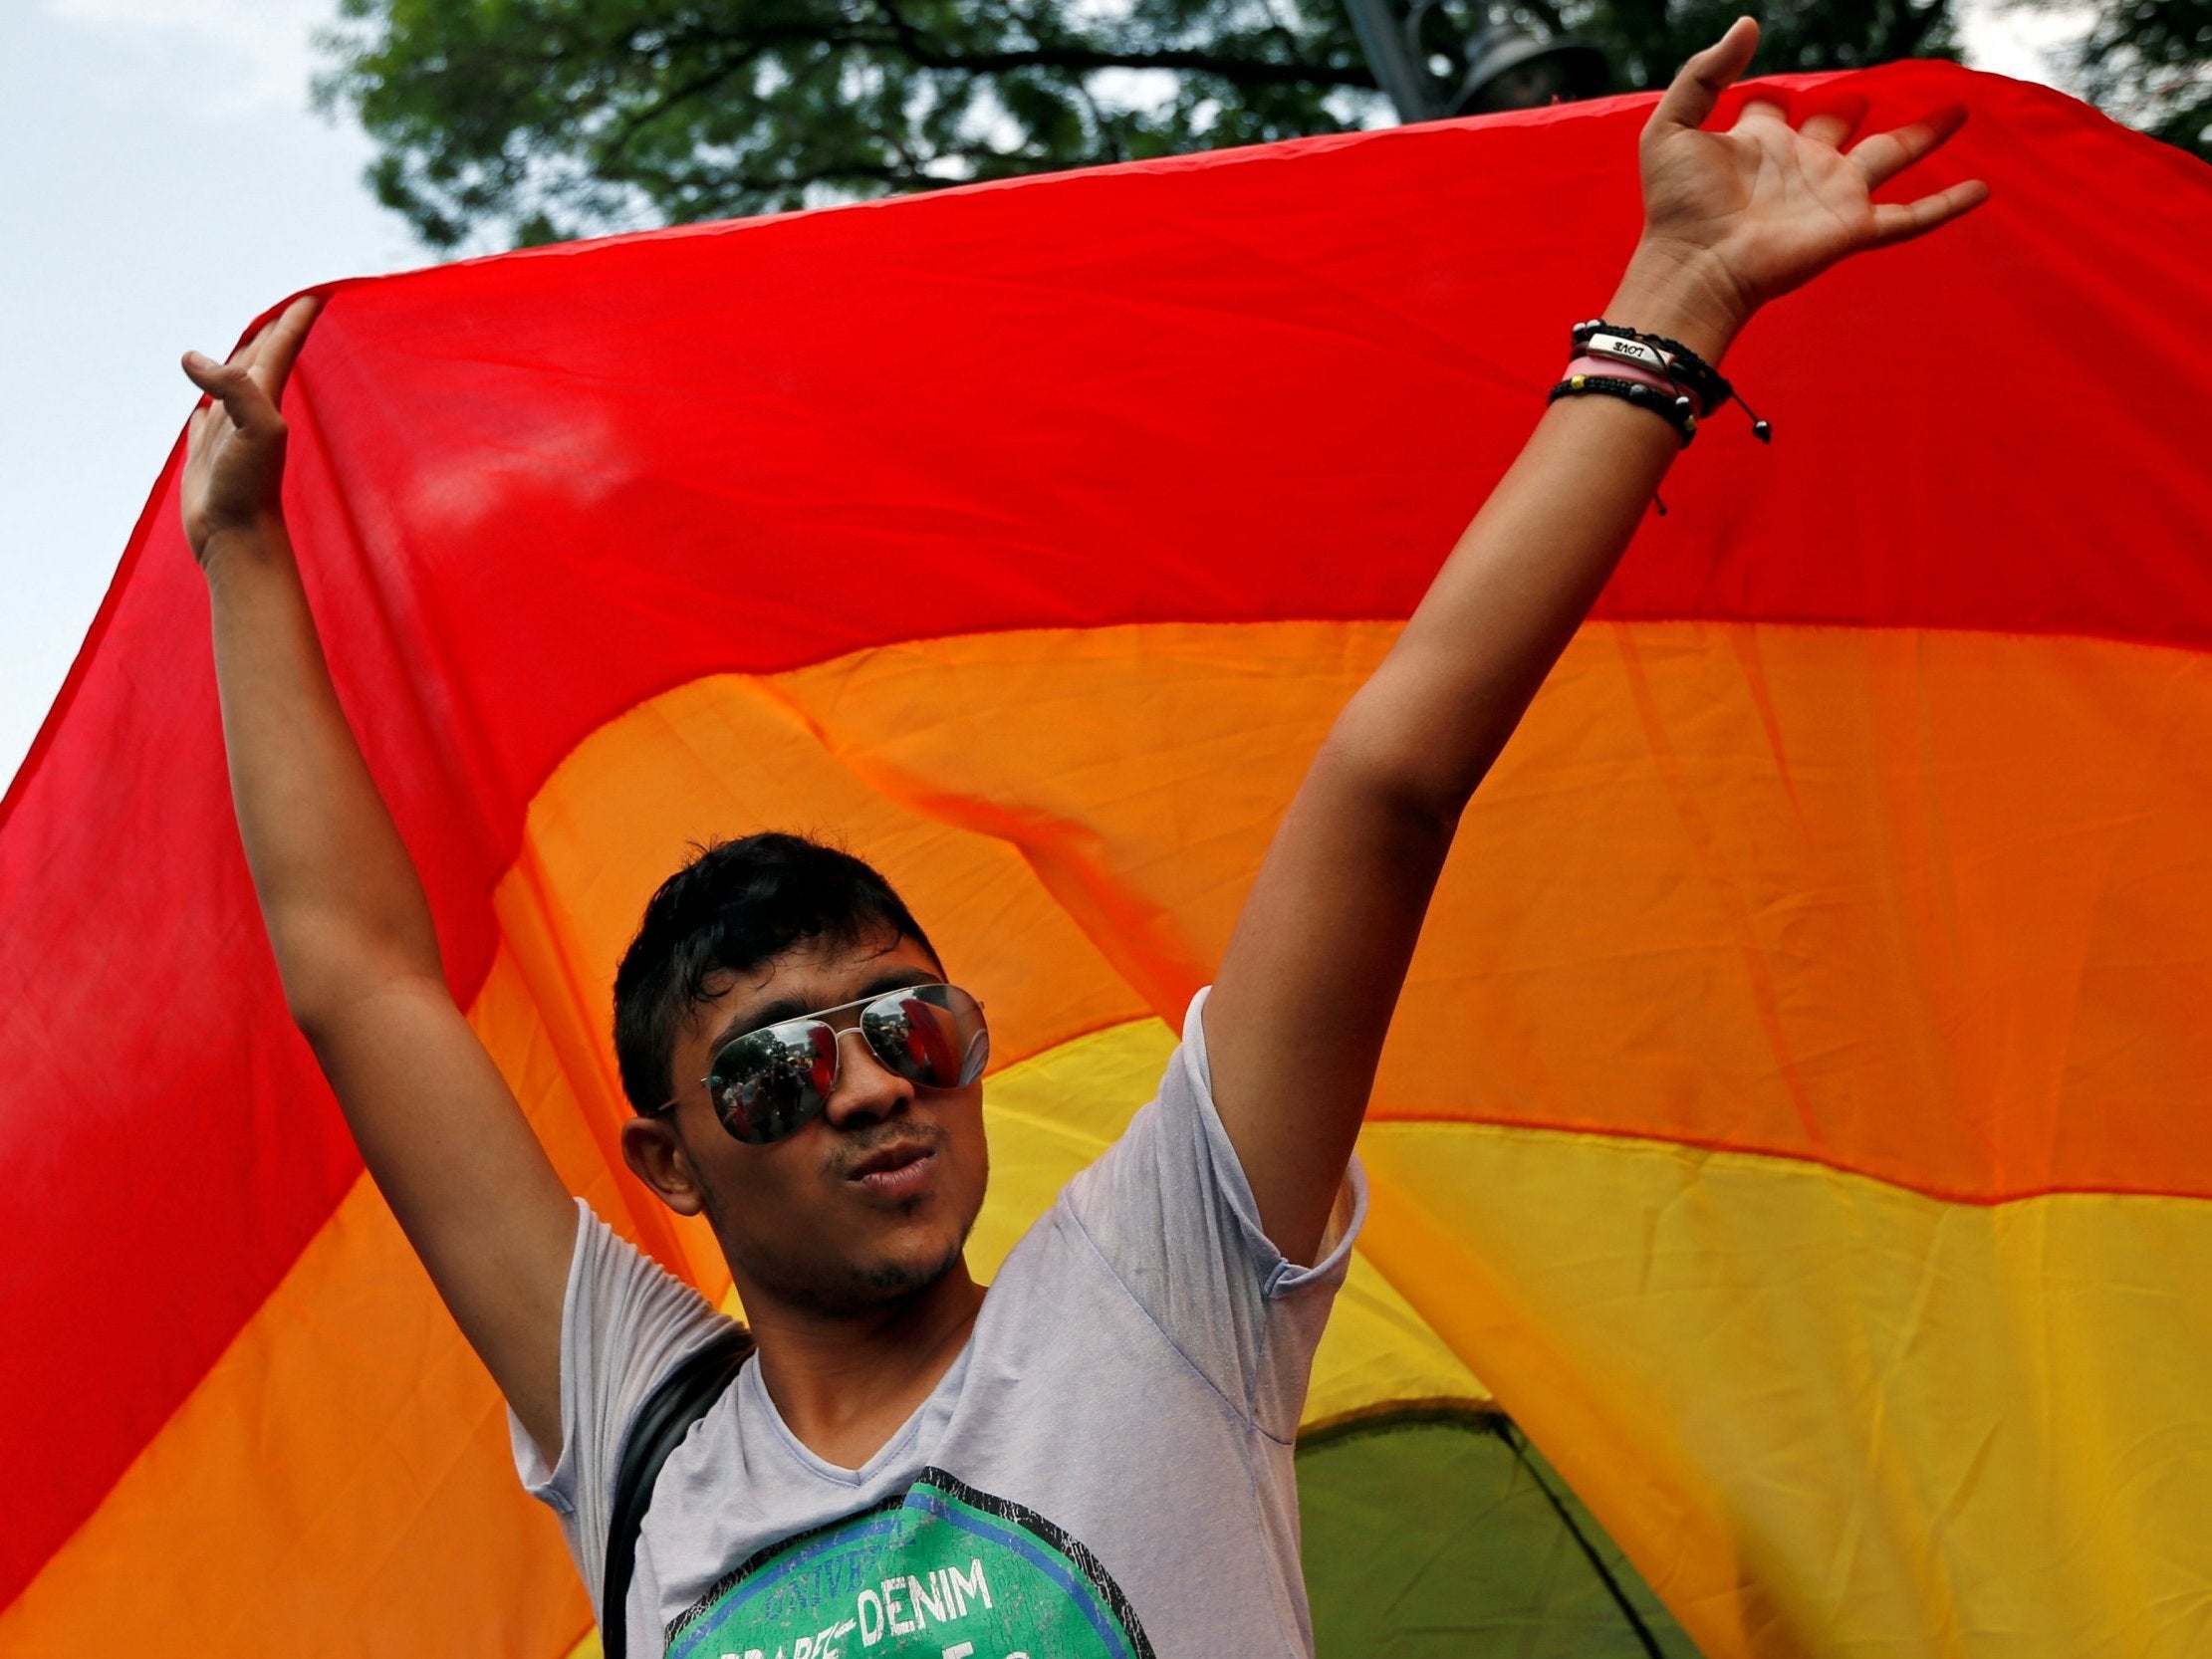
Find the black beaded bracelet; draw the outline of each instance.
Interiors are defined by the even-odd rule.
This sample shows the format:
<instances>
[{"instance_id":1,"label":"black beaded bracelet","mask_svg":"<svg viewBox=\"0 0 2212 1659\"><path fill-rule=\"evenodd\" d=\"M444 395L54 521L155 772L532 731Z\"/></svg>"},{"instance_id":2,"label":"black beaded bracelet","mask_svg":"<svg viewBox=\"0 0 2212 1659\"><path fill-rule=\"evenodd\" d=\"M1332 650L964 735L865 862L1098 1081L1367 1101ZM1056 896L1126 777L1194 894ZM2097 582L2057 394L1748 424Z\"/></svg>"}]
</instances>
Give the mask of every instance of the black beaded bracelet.
<instances>
[{"instance_id":1,"label":"black beaded bracelet","mask_svg":"<svg viewBox=\"0 0 2212 1659\"><path fill-rule=\"evenodd\" d=\"M1548 403L1570 396L1596 394L1617 397L1659 415L1675 428L1685 449L1695 436L1699 420L1689 397L1681 394L1671 396L1640 381L1615 376L1579 373L1557 382L1548 393Z\"/></svg>"},{"instance_id":2,"label":"black beaded bracelet","mask_svg":"<svg viewBox=\"0 0 2212 1659\"><path fill-rule=\"evenodd\" d=\"M1753 435L1762 442L1771 442L1771 424L1759 416L1738 396L1732 384L1687 347L1671 339L1595 319L1574 326L1570 334L1576 354L1584 354L1598 335L1610 335L1650 349L1656 360L1645 359L1643 365L1661 374L1693 395L1707 417L1729 400L1737 400L1753 423Z\"/></svg>"}]
</instances>

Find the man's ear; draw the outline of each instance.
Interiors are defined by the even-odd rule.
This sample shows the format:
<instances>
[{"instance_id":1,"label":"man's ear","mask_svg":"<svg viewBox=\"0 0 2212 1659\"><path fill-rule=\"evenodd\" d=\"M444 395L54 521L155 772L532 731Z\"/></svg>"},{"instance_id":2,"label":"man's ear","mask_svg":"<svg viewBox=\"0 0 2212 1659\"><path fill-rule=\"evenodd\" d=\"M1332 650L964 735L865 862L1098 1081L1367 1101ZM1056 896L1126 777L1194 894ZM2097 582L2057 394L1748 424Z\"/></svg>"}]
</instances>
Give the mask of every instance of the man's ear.
<instances>
[{"instance_id":1,"label":"man's ear","mask_svg":"<svg viewBox=\"0 0 2212 1659\"><path fill-rule=\"evenodd\" d=\"M622 1155L629 1169L672 1210L684 1216L698 1215L704 1209L704 1195L688 1154L673 1124L664 1117L633 1116L622 1124L620 1135Z\"/></svg>"}]
</instances>

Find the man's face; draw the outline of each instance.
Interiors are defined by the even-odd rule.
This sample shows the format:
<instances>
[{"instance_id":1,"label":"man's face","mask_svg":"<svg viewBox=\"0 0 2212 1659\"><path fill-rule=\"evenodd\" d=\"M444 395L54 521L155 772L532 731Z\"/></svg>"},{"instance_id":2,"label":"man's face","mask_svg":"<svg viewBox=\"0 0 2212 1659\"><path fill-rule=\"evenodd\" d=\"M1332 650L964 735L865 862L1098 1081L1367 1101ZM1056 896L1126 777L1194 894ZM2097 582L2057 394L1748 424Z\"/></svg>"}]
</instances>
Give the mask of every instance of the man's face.
<instances>
[{"instance_id":1,"label":"man's face","mask_svg":"<svg viewBox=\"0 0 2212 1659\"><path fill-rule=\"evenodd\" d=\"M861 945L803 944L742 975L710 1003L702 1005L674 1049L675 1125L704 1193L706 1210L743 1297L750 1303L763 1297L824 1311L851 1312L906 1296L936 1281L958 1258L983 1199L988 1163L981 1114L981 1084L944 1090L919 1087L883 1066L856 1031L839 1036L839 1075L824 1112L781 1141L761 1147L740 1143L723 1130L701 1081L721 1046L748 1031L944 977L928 953L910 939L879 936ZM852 1010L831 1022L848 1025Z\"/></svg>"}]
</instances>

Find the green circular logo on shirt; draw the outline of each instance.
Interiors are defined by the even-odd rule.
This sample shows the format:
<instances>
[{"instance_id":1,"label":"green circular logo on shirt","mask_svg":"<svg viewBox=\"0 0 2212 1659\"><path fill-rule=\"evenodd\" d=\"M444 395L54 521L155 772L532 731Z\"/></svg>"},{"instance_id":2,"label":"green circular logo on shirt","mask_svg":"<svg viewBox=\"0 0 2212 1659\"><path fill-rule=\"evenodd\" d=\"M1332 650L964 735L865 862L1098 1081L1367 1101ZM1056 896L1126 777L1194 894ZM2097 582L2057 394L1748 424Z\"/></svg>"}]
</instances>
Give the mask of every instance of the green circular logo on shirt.
<instances>
[{"instance_id":1,"label":"green circular logo on shirt","mask_svg":"<svg viewBox=\"0 0 2212 1659\"><path fill-rule=\"evenodd\" d=\"M1119 1586L1082 1543L1034 1512L970 1488L939 1469L924 1469L902 1496L775 1545L736 1568L669 1627L668 1659L1152 1659L1152 1649Z\"/></svg>"}]
</instances>

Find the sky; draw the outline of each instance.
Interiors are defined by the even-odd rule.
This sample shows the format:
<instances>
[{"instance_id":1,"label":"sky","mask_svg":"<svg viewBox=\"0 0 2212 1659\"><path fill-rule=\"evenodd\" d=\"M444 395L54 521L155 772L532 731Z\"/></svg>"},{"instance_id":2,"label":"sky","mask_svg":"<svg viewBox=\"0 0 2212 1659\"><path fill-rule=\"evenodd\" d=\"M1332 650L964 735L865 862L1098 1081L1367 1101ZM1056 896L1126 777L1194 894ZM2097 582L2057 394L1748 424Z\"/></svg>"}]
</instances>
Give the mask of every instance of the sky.
<instances>
[{"instance_id":1,"label":"sky","mask_svg":"<svg viewBox=\"0 0 2212 1659\"><path fill-rule=\"evenodd\" d=\"M0 0L0 193L9 233L0 249L0 342L15 382L0 440L0 495L11 521L0 541L0 780L12 779L61 685L195 394L175 364L186 347L224 356L245 324L276 300L317 282L428 263L401 220L377 206L361 181L371 147L359 130L312 112L313 34L334 20L337 0ZM2024 79L2055 80L2046 55L2080 29L2079 13L1993 10L1972 0L1964 31L1970 63Z\"/></svg>"}]
</instances>

